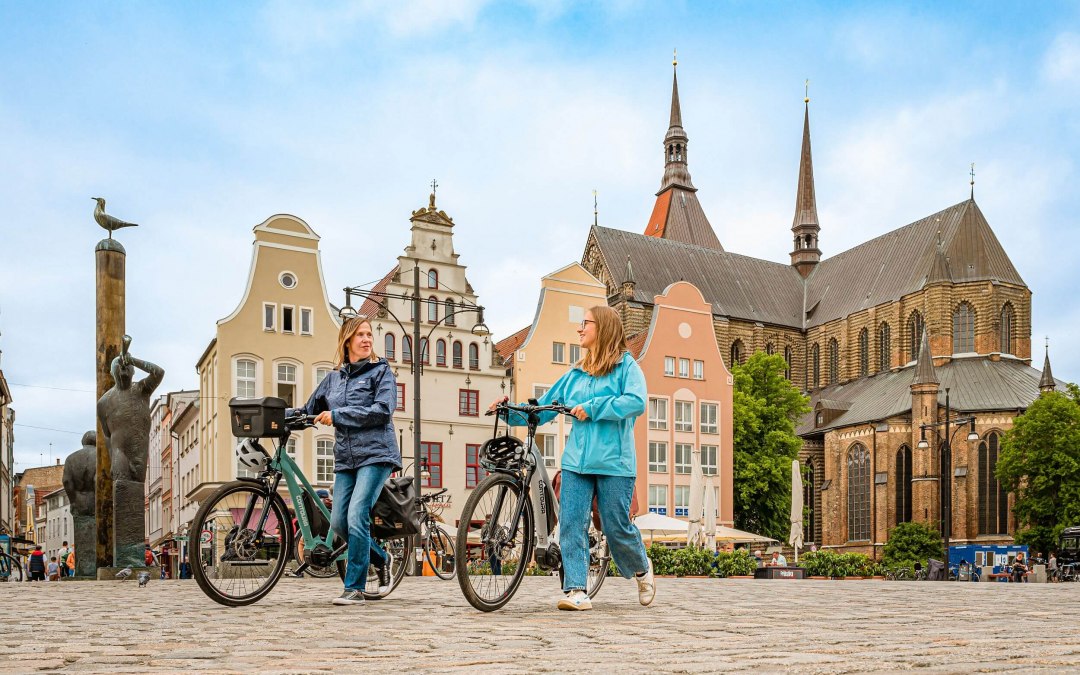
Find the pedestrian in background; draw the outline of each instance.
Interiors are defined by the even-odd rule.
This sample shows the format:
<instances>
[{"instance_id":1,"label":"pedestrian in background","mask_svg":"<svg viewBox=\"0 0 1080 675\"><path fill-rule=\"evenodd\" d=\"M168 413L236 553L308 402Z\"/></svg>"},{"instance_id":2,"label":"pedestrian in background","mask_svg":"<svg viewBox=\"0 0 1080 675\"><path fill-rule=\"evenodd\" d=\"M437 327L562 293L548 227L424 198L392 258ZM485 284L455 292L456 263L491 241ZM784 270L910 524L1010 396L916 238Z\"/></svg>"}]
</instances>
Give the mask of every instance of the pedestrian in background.
<instances>
[{"instance_id":1,"label":"pedestrian in background","mask_svg":"<svg viewBox=\"0 0 1080 675\"><path fill-rule=\"evenodd\" d=\"M45 581L46 565L45 557L40 544L37 544L29 556L28 567L31 581Z\"/></svg>"},{"instance_id":2,"label":"pedestrian in background","mask_svg":"<svg viewBox=\"0 0 1080 675\"><path fill-rule=\"evenodd\" d=\"M57 553L57 561L59 565L61 577L69 576L69 572L67 564L67 559L69 551L69 545L67 541L64 541Z\"/></svg>"},{"instance_id":3,"label":"pedestrian in background","mask_svg":"<svg viewBox=\"0 0 1080 675\"><path fill-rule=\"evenodd\" d=\"M60 567L56 556L53 556L48 563L47 569L48 581L60 581Z\"/></svg>"},{"instance_id":4,"label":"pedestrian in background","mask_svg":"<svg viewBox=\"0 0 1080 675\"><path fill-rule=\"evenodd\" d=\"M1055 553L1051 552L1049 556L1047 571L1047 577L1049 582L1057 582L1058 578L1058 562Z\"/></svg>"},{"instance_id":5,"label":"pedestrian in background","mask_svg":"<svg viewBox=\"0 0 1080 675\"><path fill-rule=\"evenodd\" d=\"M66 558L66 565L68 569L68 575L73 577L75 569L75 551L74 546L70 546L69 551Z\"/></svg>"},{"instance_id":6,"label":"pedestrian in background","mask_svg":"<svg viewBox=\"0 0 1080 675\"><path fill-rule=\"evenodd\" d=\"M1022 582L1027 582L1027 567L1023 552L1019 552L1017 555L1012 567L1012 580L1017 583Z\"/></svg>"}]
</instances>

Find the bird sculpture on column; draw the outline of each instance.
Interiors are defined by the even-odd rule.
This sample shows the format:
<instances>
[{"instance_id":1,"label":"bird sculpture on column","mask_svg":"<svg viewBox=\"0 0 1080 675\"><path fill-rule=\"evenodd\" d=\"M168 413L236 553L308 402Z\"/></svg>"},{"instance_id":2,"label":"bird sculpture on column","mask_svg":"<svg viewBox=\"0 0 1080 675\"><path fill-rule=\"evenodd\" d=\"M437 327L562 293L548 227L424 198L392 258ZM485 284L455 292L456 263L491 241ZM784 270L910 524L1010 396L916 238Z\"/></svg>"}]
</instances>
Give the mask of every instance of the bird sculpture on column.
<instances>
[{"instance_id":1,"label":"bird sculpture on column","mask_svg":"<svg viewBox=\"0 0 1080 675\"><path fill-rule=\"evenodd\" d=\"M106 202L104 198L94 197L93 200L97 202L94 212L94 219L100 226L109 232L109 237L111 240L113 231L121 228L138 226L136 224L123 221L105 213L105 206Z\"/></svg>"}]
</instances>

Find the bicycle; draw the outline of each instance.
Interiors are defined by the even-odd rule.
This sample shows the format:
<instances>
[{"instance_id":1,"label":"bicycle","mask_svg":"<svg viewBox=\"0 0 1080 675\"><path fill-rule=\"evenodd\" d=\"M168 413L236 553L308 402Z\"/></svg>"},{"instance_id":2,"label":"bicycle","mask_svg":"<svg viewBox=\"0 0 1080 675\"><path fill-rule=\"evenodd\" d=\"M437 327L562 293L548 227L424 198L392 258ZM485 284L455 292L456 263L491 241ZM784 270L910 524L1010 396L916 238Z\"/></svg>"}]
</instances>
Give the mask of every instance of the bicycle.
<instances>
[{"instance_id":1,"label":"bicycle","mask_svg":"<svg viewBox=\"0 0 1080 675\"><path fill-rule=\"evenodd\" d=\"M7 582L20 582L24 581L24 571L21 562L16 558L0 550L0 583Z\"/></svg>"},{"instance_id":2,"label":"bicycle","mask_svg":"<svg viewBox=\"0 0 1080 675\"><path fill-rule=\"evenodd\" d=\"M421 522L421 545L428 563L436 576L444 580L449 580L454 577L456 569L455 547L454 542L445 528L435 517L428 506L437 497L447 492L447 487L437 492L421 496L420 501L422 511Z\"/></svg>"},{"instance_id":3,"label":"bicycle","mask_svg":"<svg viewBox=\"0 0 1080 675\"><path fill-rule=\"evenodd\" d=\"M1062 582L1075 582L1080 581L1080 563L1069 563L1060 566L1058 572L1058 579Z\"/></svg>"},{"instance_id":4,"label":"bicycle","mask_svg":"<svg viewBox=\"0 0 1080 675\"><path fill-rule=\"evenodd\" d=\"M314 426L314 416L275 417L285 406L279 398L259 401L238 401L232 411L233 435L246 438L235 450L243 463L257 472L256 478L243 477L222 486L203 502L192 521L191 529L199 538L197 554L192 561L192 572L201 590L216 603L231 607L249 605L265 597L282 577L292 549L293 537L290 514L278 489L283 478L294 508L300 532L305 542L304 560L295 571L335 569L340 578L345 578L347 545L328 528L330 513L295 462L285 451L291 433ZM388 596L402 580L407 562L402 539L379 542L393 556L390 587L383 593L364 590L365 598L375 600ZM272 457L252 435L258 433L260 438L274 438L278 444ZM369 565L367 588L378 588L378 576L374 565ZM313 532L313 520L328 524L325 531Z\"/></svg>"},{"instance_id":5,"label":"bicycle","mask_svg":"<svg viewBox=\"0 0 1080 675\"><path fill-rule=\"evenodd\" d=\"M511 600L518 587L531 560L543 571L558 571L563 578L562 558L556 534L556 525L559 506L535 438L540 412L570 415L570 408L555 403L542 407L532 398L527 405L519 406L501 402L489 413L522 414L526 417L528 434L526 443L510 435L499 436L499 415L496 416L494 437L480 448L480 462L490 473L473 491L464 506L457 535L457 551L464 552L464 564L459 564L458 583L470 605L481 611L495 611ZM592 599L598 592L607 574L610 559L606 541L602 533L590 533L590 550L586 592Z\"/></svg>"}]
</instances>

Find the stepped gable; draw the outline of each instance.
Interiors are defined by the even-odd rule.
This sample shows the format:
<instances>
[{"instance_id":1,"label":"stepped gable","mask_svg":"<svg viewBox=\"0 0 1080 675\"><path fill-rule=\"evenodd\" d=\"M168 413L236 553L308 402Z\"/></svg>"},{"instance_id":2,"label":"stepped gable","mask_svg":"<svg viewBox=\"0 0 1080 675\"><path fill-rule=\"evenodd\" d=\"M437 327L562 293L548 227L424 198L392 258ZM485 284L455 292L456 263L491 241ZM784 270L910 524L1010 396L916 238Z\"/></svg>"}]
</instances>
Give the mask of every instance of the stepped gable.
<instances>
[{"instance_id":1,"label":"stepped gable","mask_svg":"<svg viewBox=\"0 0 1080 675\"><path fill-rule=\"evenodd\" d=\"M802 328L803 280L797 271L789 265L758 259L709 248L593 225L589 237L596 242L610 275L622 273L628 254L633 259L635 277L632 300L650 305L673 282L683 280L695 285L712 305L716 315L796 328ZM625 279L613 279L617 289Z\"/></svg>"},{"instance_id":2,"label":"stepped gable","mask_svg":"<svg viewBox=\"0 0 1080 675\"><path fill-rule=\"evenodd\" d=\"M984 280L1027 286L1005 252L974 200L970 199L821 261L807 279L806 298L806 327L812 327L845 317L864 309L892 301L923 288L929 281L946 280L956 283ZM945 260L939 257L938 231Z\"/></svg>"}]
</instances>

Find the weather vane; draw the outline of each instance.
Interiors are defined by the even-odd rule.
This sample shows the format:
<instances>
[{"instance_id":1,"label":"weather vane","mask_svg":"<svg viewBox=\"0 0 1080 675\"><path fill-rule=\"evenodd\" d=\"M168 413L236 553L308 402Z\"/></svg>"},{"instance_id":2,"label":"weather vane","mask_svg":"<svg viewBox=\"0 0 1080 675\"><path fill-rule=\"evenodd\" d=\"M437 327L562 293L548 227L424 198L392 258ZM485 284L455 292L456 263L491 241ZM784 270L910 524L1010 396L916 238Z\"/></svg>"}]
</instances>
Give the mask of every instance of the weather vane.
<instances>
[{"instance_id":1,"label":"weather vane","mask_svg":"<svg viewBox=\"0 0 1080 675\"><path fill-rule=\"evenodd\" d=\"M973 161L970 165L970 177L971 195L972 200L973 198L973 191L975 172L974 170L975 164Z\"/></svg>"},{"instance_id":2,"label":"weather vane","mask_svg":"<svg viewBox=\"0 0 1080 675\"><path fill-rule=\"evenodd\" d=\"M809 79L806 79L804 83L804 103L808 103L810 99L809 98L808 93Z\"/></svg>"},{"instance_id":3,"label":"weather vane","mask_svg":"<svg viewBox=\"0 0 1080 675\"><path fill-rule=\"evenodd\" d=\"M673 63L672 61L673 66L677 66L677 48L676 48L674 49L673 50Z\"/></svg>"},{"instance_id":4,"label":"weather vane","mask_svg":"<svg viewBox=\"0 0 1080 675\"><path fill-rule=\"evenodd\" d=\"M594 225L598 225L598 206L597 195L598 193L595 187L592 192L594 199Z\"/></svg>"},{"instance_id":5,"label":"weather vane","mask_svg":"<svg viewBox=\"0 0 1080 675\"><path fill-rule=\"evenodd\" d=\"M435 194L438 186L437 180L433 179L431 183L432 190L432 194Z\"/></svg>"}]
</instances>

